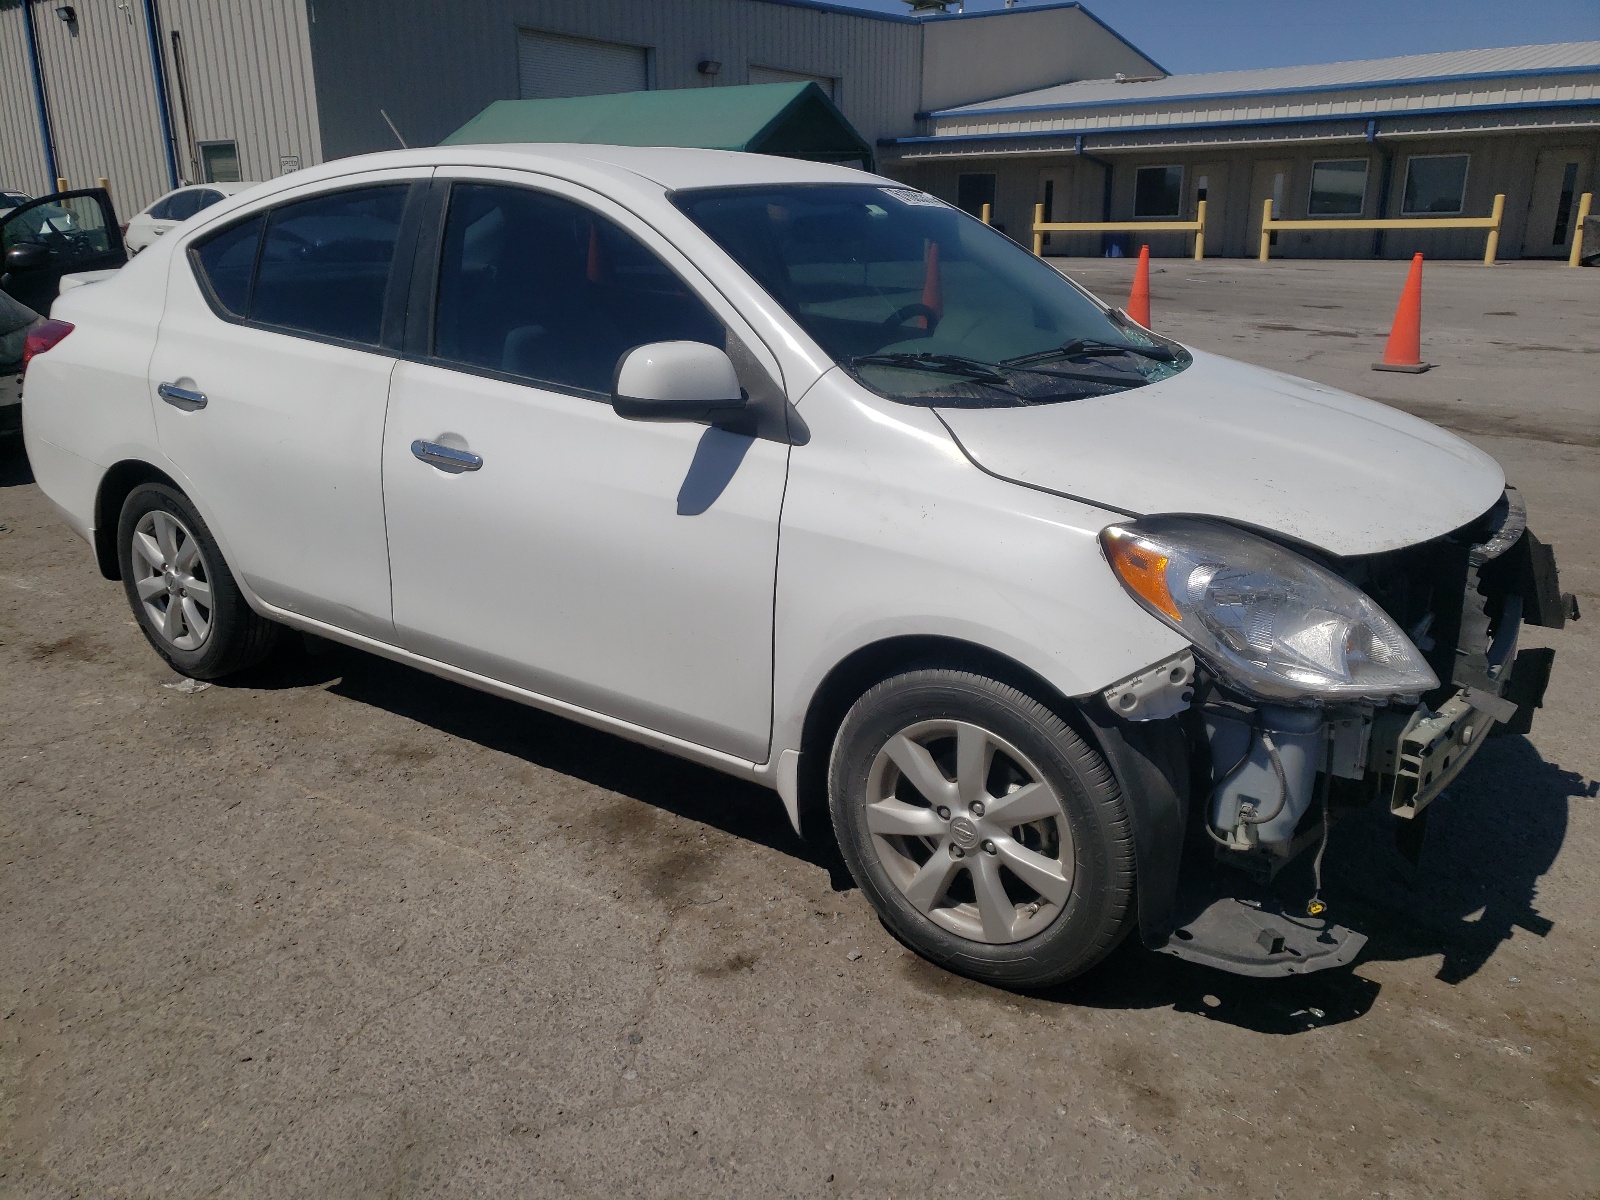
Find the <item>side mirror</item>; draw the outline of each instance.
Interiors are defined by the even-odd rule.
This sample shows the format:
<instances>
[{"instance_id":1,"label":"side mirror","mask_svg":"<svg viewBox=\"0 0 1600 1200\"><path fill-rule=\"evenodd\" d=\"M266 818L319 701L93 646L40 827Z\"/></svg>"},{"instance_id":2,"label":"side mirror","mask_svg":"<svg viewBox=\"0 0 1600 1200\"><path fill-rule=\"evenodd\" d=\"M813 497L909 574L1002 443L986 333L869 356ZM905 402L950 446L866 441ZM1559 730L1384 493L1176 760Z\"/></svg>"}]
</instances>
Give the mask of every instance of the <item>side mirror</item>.
<instances>
[{"instance_id":1,"label":"side mirror","mask_svg":"<svg viewBox=\"0 0 1600 1200\"><path fill-rule=\"evenodd\" d=\"M619 359L614 377L612 407L619 416L633 420L662 421L719 421L744 413L747 401L730 358L722 349L699 342L676 341L648 344L631 349Z\"/></svg>"},{"instance_id":2,"label":"side mirror","mask_svg":"<svg viewBox=\"0 0 1600 1200\"><path fill-rule=\"evenodd\" d=\"M20 271L36 269L45 266L51 257L49 249L37 243L27 242L15 246L5 252L4 263L6 271Z\"/></svg>"}]
</instances>

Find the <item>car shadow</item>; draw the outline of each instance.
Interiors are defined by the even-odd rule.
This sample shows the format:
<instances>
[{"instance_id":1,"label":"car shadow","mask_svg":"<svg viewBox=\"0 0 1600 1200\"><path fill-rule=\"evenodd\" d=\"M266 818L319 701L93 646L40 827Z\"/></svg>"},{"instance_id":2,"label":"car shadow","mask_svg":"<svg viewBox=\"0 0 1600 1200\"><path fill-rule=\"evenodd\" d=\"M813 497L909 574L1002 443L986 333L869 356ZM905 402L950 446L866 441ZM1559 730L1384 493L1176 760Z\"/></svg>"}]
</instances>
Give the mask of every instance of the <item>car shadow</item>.
<instances>
[{"instance_id":1,"label":"car shadow","mask_svg":"<svg viewBox=\"0 0 1600 1200\"><path fill-rule=\"evenodd\" d=\"M20 432L0 435L0 488L20 486L34 483L35 479Z\"/></svg>"},{"instance_id":2,"label":"car shadow","mask_svg":"<svg viewBox=\"0 0 1600 1200\"><path fill-rule=\"evenodd\" d=\"M1279 979L1252 979L1142 950L1132 938L1093 972L1035 998L1066 1004L1119 1009L1165 1007L1269 1034L1291 1034L1355 1019L1369 1011L1382 986L1356 973L1363 962L1440 958L1436 979L1454 985L1474 976L1517 929L1544 938L1554 925L1534 904L1539 879L1551 867L1565 840L1571 799L1596 795L1600 785L1544 760L1525 736L1491 739L1462 778L1431 807L1420 859L1414 864L1396 848L1396 834L1403 823L1377 804L1338 821L1328 843L1323 893L1333 919L1370 937L1353 966ZM1298 861L1285 884L1310 896L1309 861Z\"/></svg>"},{"instance_id":3,"label":"car shadow","mask_svg":"<svg viewBox=\"0 0 1600 1200\"><path fill-rule=\"evenodd\" d=\"M836 888L852 886L834 847L813 847L795 834L774 791L578 723L461 685L368 653L309 638L307 647L293 643L264 667L226 681L223 685L273 690L325 685L332 694L402 716L450 735L585 782L775 850L828 871Z\"/></svg>"},{"instance_id":4,"label":"car shadow","mask_svg":"<svg viewBox=\"0 0 1600 1200\"><path fill-rule=\"evenodd\" d=\"M1395 836L1404 823L1375 805L1337 827L1328 852L1329 895L1341 898L1340 920L1372 935L1359 960L1395 960L1438 955L1443 959L1435 977L1452 985L1470 978L1485 967L1495 950L1518 930L1545 938L1554 924L1536 908L1538 881L1550 869L1566 838L1571 799L1597 795L1597 783L1545 760L1526 737L1510 736L1489 740L1469 769L1427 810L1428 826L1420 857L1414 866L1395 849Z\"/></svg>"},{"instance_id":5,"label":"car shadow","mask_svg":"<svg viewBox=\"0 0 1600 1200\"><path fill-rule=\"evenodd\" d=\"M1545 760L1525 737L1491 739L1471 768L1430 810L1427 835L1415 866L1396 847L1398 820L1376 805L1337 822L1327 852L1323 894L1334 920L1370 935L1357 963L1439 957L1439 980L1457 984L1484 968L1496 949L1518 929L1543 937L1553 926L1534 904L1538 883L1565 841L1571 798L1597 795L1597 784ZM267 689L327 685L335 693L767 847L827 871L836 892L854 887L834 845L803 842L792 830L775 792L606 733L372 655L313 639L236 682ZM1346 967L1277 979L1245 978L1143 949L1135 934L1090 973L1059 987L1024 994L1033 1003L1126 1010L1164 1008L1266 1034L1290 1035L1358 1019L1372 1008L1382 986ZM947 972L919 958L906 959L907 982L945 997L1007 994ZM1308 854L1290 870L1299 872L1307 896L1310 888Z\"/></svg>"}]
</instances>

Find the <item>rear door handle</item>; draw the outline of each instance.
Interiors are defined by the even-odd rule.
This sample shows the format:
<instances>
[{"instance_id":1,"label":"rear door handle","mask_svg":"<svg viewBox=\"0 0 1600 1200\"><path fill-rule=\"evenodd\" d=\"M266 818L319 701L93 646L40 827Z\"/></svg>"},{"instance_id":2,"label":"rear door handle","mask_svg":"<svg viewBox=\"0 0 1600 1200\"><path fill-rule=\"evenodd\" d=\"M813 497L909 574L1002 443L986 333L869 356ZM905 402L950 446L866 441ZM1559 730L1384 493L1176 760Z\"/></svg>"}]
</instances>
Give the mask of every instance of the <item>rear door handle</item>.
<instances>
[{"instance_id":1,"label":"rear door handle","mask_svg":"<svg viewBox=\"0 0 1600 1200\"><path fill-rule=\"evenodd\" d=\"M453 473L479 470L483 464L483 459L472 452L433 442L418 439L413 441L411 448L413 455L423 462L442 470Z\"/></svg>"},{"instance_id":2,"label":"rear door handle","mask_svg":"<svg viewBox=\"0 0 1600 1200\"><path fill-rule=\"evenodd\" d=\"M180 387L172 383L164 382L158 386L158 393L167 403L186 411L194 411L205 408L208 402L207 396L201 392Z\"/></svg>"}]
</instances>

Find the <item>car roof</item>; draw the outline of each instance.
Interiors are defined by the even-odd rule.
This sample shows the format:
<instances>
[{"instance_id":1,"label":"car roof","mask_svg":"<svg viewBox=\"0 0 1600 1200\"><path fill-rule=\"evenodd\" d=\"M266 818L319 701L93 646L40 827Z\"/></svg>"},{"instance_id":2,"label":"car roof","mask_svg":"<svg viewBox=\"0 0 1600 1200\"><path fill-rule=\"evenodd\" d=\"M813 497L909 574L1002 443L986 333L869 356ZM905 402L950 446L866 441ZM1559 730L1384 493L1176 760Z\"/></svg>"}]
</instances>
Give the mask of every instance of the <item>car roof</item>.
<instances>
[{"instance_id":1,"label":"car roof","mask_svg":"<svg viewBox=\"0 0 1600 1200\"><path fill-rule=\"evenodd\" d=\"M202 182L185 184L164 194L161 199L189 190L209 190L216 191L224 195L231 195L252 187L257 186L255 182Z\"/></svg>"},{"instance_id":2,"label":"car roof","mask_svg":"<svg viewBox=\"0 0 1600 1200\"><path fill-rule=\"evenodd\" d=\"M390 168L472 166L535 170L572 178L599 174L634 183L644 178L670 191L688 188L773 184L859 183L894 185L894 181L849 167L762 154L677 147L636 147L587 144L517 143L509 144L478 144L393 151L343 158L279 177L277 183L331 180L355 172Z\"/></svg>"}]
</instances>

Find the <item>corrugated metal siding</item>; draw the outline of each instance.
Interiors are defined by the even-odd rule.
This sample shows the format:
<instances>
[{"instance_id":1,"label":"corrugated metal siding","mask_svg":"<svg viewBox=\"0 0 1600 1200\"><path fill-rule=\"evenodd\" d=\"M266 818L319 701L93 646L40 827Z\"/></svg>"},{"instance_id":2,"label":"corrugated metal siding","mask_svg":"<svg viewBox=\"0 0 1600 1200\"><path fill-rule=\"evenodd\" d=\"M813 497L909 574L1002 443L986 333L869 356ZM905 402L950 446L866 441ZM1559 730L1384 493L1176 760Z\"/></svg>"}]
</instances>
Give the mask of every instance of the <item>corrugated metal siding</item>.
<instances>
[{"instance_id":1,"label":"corrugated metal siding","mask_svg":"<svg viewBox=\"0 0 1600 1200\"><path fill-rule=\"evenodd\" d=\"M1024 7L985 19L931 20L924 25L926 52L921 108L935 110L1014 92L1019 88L1093 76L1104 78L1118 72L1137 77L1162 73L1157 65L1081 10L1056 8L1031 10Z\"/></svg>"},{"instance_id":2,"label":"corrugated metal siding","mask_svg":"<svg viewBox=\"0 0 1600 1200\"><path fill-rule=\"evenodd\" d=\"M120 10L112 0L83 0L75 5L78 19L72 26L58 19L54 4L35 5L34 16L56 144L58 170L74 187L93 186L98 177L109 177L118 213L125 217L167 190L169 183L142 4Z\"/></svg>"},{"instance_id":3,"label":"corrugated metal siding","mask_svg":"<svg viewBox=\"0 0 1600 1200\"><path fill-rule=\"evenodd\" d=\"M327 157L391 148L395 143L377 110L385 107L410 144L433 144L495 100L517 98L517 32L527 29L650 47L652 88L678 88L746 83L750 64L841 80L835 97L848 118L869 139L912 132L921 90L921 26L913 23L745 0L412 0L397 21L393 4L372 0L310 0L318 98ZM704 58L720 61L722 70L711 83L695 69Z\"/></svg>"},{"instance_id":4,"label":"corrugated metal siding","mask_svg":"<svg viewBox=\"0 0 1600 1200\"><path fill-rule=\"evenodd\" d=\"M1528 80L1452 84L1432 83L1393 87L1382 90L1349 91L1160 103L1156 102L1024 111L968 110L935 118L933 132L938 135L1002 134L1026 132L1114 133L1122 129L1175 128L1245 121L1330 119L1443 112L1464 107L1535 105L1556 102L1568 104L1590 100L1600 104L1600 72L1593 71Z\"/></svg>"},{"instance_id":5,"label":"corrugated metal siding","mask_svg":"<svg viewBox=\"0 0 1600 1200\"><path fill-rule=\"evenodd\" d=\"M1175 75L1160 79L1118 82L1106 77L1011 94L965 107L965 113L1034 105L1047 106L1185 99L1201 95L1219 96L1249 93L1265 94L1303 88L1392 85L1401 81L1431 80L1435 85L1447 85L1452 77L1523 71L1548 71L1600 67L1600 42L1591 41L1451 52L1265 69Z\"/></svg>"},{"instance_id":6,"label":"corrugated metal siding","mask_svg":"<svg viewBox=\"0 0 1600 1200\"><path fill-rule=\"evenodd\" d=\"M28 62L26 36L20 0L0 0L0 189L17 190L36 195L53 189L53 181L49 181Z\"/></svg>"},{"instance_id":7,"label":"corrugated metal siding","mask_svg":"<svg viewBox=\"0 0 1600 1200\"><path fill-rule=\"evenodd\" d=\"M322 161L313 81L306 0L160 0L170 101L181 172L191 180L200 178L193 145L202 141L235 141L238 145L241 171L245 180L263 180L278 176L283 158L294 157L302 167ZM173 56L171 33L180 33L192 128L186 128L179 95L178 66Z\"/></svg>"}]
</instances>

